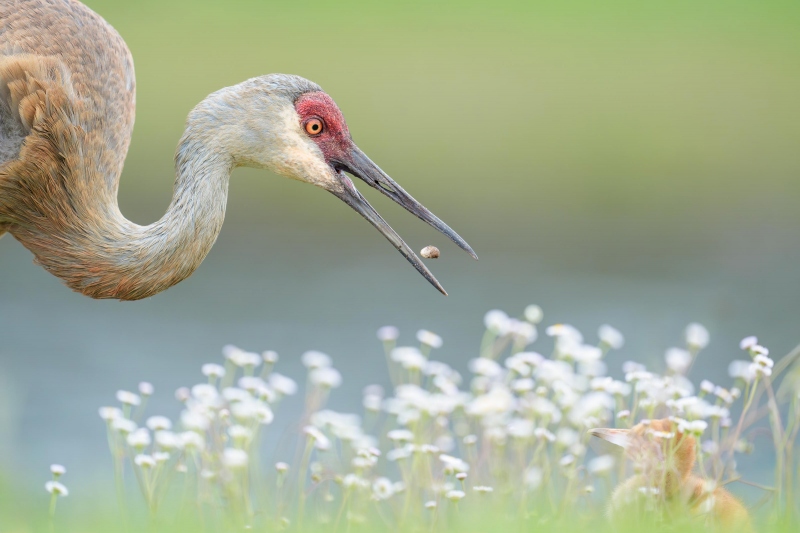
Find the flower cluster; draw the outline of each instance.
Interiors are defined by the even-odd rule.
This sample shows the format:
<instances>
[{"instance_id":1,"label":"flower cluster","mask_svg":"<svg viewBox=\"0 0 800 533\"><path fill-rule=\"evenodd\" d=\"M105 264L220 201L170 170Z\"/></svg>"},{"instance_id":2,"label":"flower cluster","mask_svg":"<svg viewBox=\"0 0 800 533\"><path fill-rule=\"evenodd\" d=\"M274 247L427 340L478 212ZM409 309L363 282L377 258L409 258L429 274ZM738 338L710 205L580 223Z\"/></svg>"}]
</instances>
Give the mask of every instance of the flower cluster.
<instances>
[{"instance_id":1,"label":"flower cluster","mask_svg":"<svg viewBox=\"0 0 800 533\"><path fill-rule=\"evenodd\" d=\"M184 406L176 423L167 417L159 415L144 417L145 400L154 392L149 383L139 384L139 394L127 391L118 391L116 396L121 406L100 407L99 416L106 422L109 442L119 473L123 472L124 461L128 458L148 507L155 512L175 473L187 476L194 476L200 499L226 498L240 512L249 505L248 468L259 433L274 420L273 410L284 397L295 394L298 388L295 381L272 370L279 357L274 352L252 353L227 345L223 350L225 365L206 363L200 370L207 380L190 387L182 387L175 392L175 397Z\"/></svg>"},{"instance_id":2,"label":"flower cluster","mask_svg":"<svg viewBox=\"0 0 800 533\"><path fill-rule=\"evenodd\" d=\"M661 372L629 360L614 377L605 361L608 352L624 348L624 335L610 325L601 325L592 341L570 324L557 324L542 328L543 311L530 305L518 319L497 310L485 314L486 330L477 357L467 362L465 373L433 357L444 344L440 336L423 329L416 334L417 345L397 345L401 333L390 325L379 330L393 386L369 385L363 389L363 413L342 413L326 407L332 391L343 383L328 354L310 350L301 357L306 370L305 407L298 428L297 456L293 463L279 462L269 469L261 468L256 444L283 399L299 391L297 382L272 370L279 357L272 351L256 354L231 346L224 347L224 365L209 363L201 366L205 381L175 392L183 407L178 419L144 415L146 400L154 392L149 384L140 384L138 392L118 391L118 406L100 408L119 475L131 468L152 513L157 513L176 474L192 480L189 501L218 510L242 526L280 528L306 523L333 527L374 520L390 523L443 527L457 519L454 508L477 512L498 497L522 519L551 520L577 506L601 514L609 489L625 470L623 454L590 452L591 428L629 428L642 420L670 418L670 431L650 431L649 438L670 439L677 433L695 436L700 471L715 486L739 477L734 457L753 448L747 432L754 423L762 391L770 389L774 363L753 336L741 342L751 360L730 365L731 384L723 387L702 379L697 386L688 376L697 356L709 343L709 332L697 323L686 327L683 345L666 350ZM800 395L794 395L796 421L784 427L787 442L795 441L800 423ZM537 341L550 349L537 351L532 346Z\"/></svg>"}]
</instances>

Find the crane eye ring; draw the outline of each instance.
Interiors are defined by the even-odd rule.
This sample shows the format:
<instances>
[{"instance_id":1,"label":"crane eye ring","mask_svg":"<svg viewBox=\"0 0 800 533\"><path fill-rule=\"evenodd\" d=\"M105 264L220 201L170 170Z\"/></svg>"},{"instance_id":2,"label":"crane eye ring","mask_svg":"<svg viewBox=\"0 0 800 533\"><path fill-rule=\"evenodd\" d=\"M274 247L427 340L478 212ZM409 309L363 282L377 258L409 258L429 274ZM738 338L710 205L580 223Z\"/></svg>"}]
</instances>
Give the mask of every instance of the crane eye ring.
<instances>
[{"instance_id":1,"label":"crane eye ring","mask_svg":"<svg viewBox=\"0 0 800 533\"><path fill-rule=\"evenodd\" d=\"M316 136L322 133L324 129L324 123L319 118L313 118L305 122L305 131L311 136Z\"/></svg>"}]
</instances>

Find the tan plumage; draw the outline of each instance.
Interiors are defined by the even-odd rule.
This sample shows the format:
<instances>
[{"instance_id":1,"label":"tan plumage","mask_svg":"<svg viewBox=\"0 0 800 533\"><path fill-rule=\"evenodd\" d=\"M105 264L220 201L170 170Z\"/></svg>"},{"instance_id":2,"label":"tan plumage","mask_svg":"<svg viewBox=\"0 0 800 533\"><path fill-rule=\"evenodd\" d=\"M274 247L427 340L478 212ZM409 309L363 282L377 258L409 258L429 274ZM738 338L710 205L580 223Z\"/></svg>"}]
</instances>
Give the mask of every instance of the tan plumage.
<instances>
[{"instance_id":1,"label":"tan plumage","mask_svg":"<svg viewBox=\"0 0 800 533\"><path fill-rule=\"evenodd\" d=\"M708 527L719 528L724 531L752 532L749 515L743 504L725 489L693 473L696 460L696 442L693 436L680 432L674 423L667 418L638 424L630 429L597 429L590 431L594 435L624 448L626 456L633 462L637 473L623 482L614 490L609 507L608 514L613 523L620 525L637 526L645 522L661 522L667 525L679 525L684 518Z\"/></svg>"},{"instance_id":2,"label":"tan plumage","mask_svg":"<svg viewBox=\"0 0 800 533\"><path fill-rule=\"evenodd\" d=\"M76 0L0 0L0 233L9 232L34 254L35 261L75 290L95 298L138 299L153 295L186 278L198 267L214 243L224 219L230 173L237 165L262 168L324 188L350 205L379 230L440 291L445 292L413 252L356 190L345 171L358 177L450 237L458 245L476 257L467 243L402 189L355 146L337 106L316 84L296 76L275 74L252 79L209 95L190 114L176 154L176 180L172 203L163 218L148 226L139 226L122 217L117 204L118 183L134 124L135 82L132 58L121 36L99 16ZM325 127L315 130L303 129L311 118Z\"/></svg>"}]
</instances>

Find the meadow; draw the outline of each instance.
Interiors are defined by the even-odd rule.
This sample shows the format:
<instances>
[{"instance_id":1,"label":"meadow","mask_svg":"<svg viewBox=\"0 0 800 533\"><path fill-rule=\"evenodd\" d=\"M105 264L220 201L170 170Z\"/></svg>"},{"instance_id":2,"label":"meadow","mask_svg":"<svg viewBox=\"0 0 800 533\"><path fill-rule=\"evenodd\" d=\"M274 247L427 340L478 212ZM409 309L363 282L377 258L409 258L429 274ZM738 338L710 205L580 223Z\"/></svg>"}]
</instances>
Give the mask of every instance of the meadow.
<instances>
[{"instance_id":1,"label":"meadow","mask_svg":"<svg viewBox=\"0 0 800 533\"><path fill-rule=\"evenodd\" d=\"M256 354L228 344L220 361L205 363L195 375L198 383L173 392L182 409L175 419L149 412L148 401L156 392L148 381L118 391L111 403L98 409L98 424L106 424L109 453L103 460L114 470L116 505L101 496L90 517L67 512L72 499L88 497L69 495L69 478L82 475L56 464L43 491L49 493L49 509L44 497L5 509L5 531L34 531L44 527L62 531L222 531L450 531L599 529L636 531L645 526L664 530L793 531L800 518L800 458L797 448L800 425L800 349L774 361L755 336L741 339L739 357L730 364L726 381L717 385L690 372L710 340L708 329L697 323L688 324L680 341L666 351L659 369L628 360L618 369L607 368L606 355L625 346L625 335L608 324L589 337L567 323L543 326L543 309L532 304L517 318L495 309L486 314L479 356L469 361L468 376L435 358L445 341L432 331L418 330L415 342L391 325L377 331L392 387L388 389L373 383L362 390L362 410L354 413L334 411L327 404L344 382L331 357L319 351L306 351L301 358L307 374L302 384L279 372L281 360L273 350ZM637 488L635 501L610 499L614 487L635 471L642 476L643 462L630 449L591 437L596 428L628 428L668 418L668 431L647 429L641 438L648 442L688 435L697 454L695 473L704 480L705 499L699 503L669 492L668 481L658 477ZM302 416L291 424L294 433L280 436L291 443L284 461L270 463L266 437L285 403L300 395L304 404ZM741 496L753 523L721 524L715 505L722 486ZM768 447L774 468L770 484L754 483L746 458L756 446ZM677 450L670 447L659 461L673 469Z\"/></svg>"}]
</instances>

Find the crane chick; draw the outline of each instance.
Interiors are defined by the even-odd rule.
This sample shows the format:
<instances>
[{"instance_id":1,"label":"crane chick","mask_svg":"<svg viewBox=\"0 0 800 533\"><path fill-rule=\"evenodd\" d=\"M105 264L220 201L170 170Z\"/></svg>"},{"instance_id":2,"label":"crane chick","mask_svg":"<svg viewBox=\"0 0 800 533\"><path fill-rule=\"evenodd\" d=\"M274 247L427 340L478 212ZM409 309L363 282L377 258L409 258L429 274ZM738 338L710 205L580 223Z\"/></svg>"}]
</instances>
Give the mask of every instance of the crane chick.
<instances>
[{"instance_id":1,"label":"crane chick","mask_svg":"<svg viewBox=\"0 0 800 533\"><path fill-rule=\"evenodd\" d=\"M696 459L696 439L688 432L669 419L642 421L631 429L617 429L601 428L589 430L592 435L622 448L634 465L636 473L617 487L612 496L608 511L609 519L616 525L640 526L643 521L660 521L672 525L686 519L703 521L703 525L732 531L747 532L752 531L748 512L740 501L723 488L717 486L713 480L707 480L692 473Z\"/></svg>"}]
</instances>

